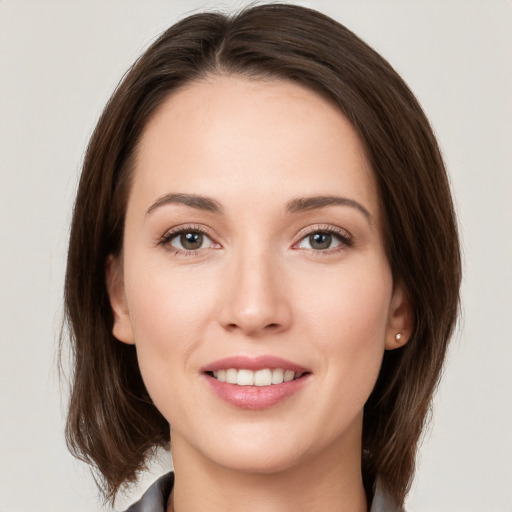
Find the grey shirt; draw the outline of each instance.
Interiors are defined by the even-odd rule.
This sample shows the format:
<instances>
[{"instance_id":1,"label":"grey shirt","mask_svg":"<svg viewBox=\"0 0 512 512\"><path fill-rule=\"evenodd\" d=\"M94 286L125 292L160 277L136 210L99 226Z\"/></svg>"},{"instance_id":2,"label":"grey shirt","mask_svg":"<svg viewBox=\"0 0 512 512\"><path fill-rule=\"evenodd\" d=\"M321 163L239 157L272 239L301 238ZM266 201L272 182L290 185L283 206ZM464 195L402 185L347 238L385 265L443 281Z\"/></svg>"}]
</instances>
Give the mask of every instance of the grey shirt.
<instances>
[{"instance_id":1,"label":"grey shirt","mask_svg":"<svg viewBox=\"0 0 512 512\"><path fill-rule=\"evenodd\" d=\"M154 483L153 483L141 498L141 499L129 507L125 512L165 512L167 502L172 490L174 482L174 473L170 472L161 477ZM377 482L376 490L370 512L405 512L402 508L393 503L393 502L379 483Z\"/></svg>"}]
</instances>

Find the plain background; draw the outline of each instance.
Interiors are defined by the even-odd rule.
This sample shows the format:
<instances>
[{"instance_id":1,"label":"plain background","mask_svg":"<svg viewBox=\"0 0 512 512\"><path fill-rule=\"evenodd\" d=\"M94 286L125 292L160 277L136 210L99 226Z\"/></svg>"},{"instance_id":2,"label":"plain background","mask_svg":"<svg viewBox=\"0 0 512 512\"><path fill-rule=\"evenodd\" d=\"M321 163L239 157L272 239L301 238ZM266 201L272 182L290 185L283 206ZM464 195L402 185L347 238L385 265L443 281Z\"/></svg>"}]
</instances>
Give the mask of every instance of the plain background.
<instances>
[{"instance_id":1,"label":"plain background","mask_svg":"<svg viewBox=\"0 0 512 512\"><path fill-rule=\"evenodd\" d=\"M0 0L0 491L0 511L93 511L102 509L89 470L67 453L63 438L65 397L57 378L55 355L62 312L61 300L70 212L85 145L105 102L128 66L161 31L187 14L205 9L240 7L245 2L96 0ZM406 80L421 101L438 136L449 170L460 220L464 249L463 319L451 348L445 375L435 399L434 418L420 450L417 475L406 505L411 512L477 512L512 511L512 22L512 2L508 0L412 1L408 0L312 1L296 2L325 12L348 26L386 57ZM166 463L165 459L118 507L133 500Z\"/></svg>"}]
</instances>

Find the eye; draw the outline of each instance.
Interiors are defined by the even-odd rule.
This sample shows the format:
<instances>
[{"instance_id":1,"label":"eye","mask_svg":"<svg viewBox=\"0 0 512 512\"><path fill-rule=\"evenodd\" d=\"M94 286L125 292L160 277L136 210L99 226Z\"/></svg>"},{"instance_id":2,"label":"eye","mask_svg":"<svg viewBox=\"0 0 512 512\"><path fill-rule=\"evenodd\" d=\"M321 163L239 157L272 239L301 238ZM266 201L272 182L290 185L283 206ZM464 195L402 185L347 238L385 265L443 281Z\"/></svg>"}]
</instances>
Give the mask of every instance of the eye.
<instances>
[{"instance_id":1,"label":"eye","mask_svg":"<svg viewBox=\"0 0 512 512\"><path fill-rule=\"evenodd\" d=\"M180 228L167 233L159 243L177 254L182 254L193 253L200 250L219 247L204 231L194 228Z\"/></svg>"},{"instance_id":2,"label":"eye","mask_svg":"<svg viewBox=\"0 0 512 512\"><path fill-rule=\"evenodd\" d=\"M207 236L200 232L186 231L188 232L183 232L175 236L171 239L169 243L175 247L182 250L195 250L203 248L203 244L211 241Z\"/></svg>"},{"instance_id":3,"label":"eye","mask_svg":"<svg viewBox=\"0 0 512 512\"><path fill-rule=\"evenodd\" d=\"M324 250L334 248L341 245L341 241L337 237L330 233L326 232L316 232L312 233L305 237L299 242L298 247L303 249Z\"/></svg>"},{"instance_id":4,"label":"eye","mask_svg":"<svg viewBox=\"0 0 512 512\"><path fill-rule=\"evenodd\" d=\"M327 229L317 229L311 231L298 242L294 248L318 251L326 251L339 248L347 247L352 245L350 235L342 230L331 228Z\"/></svg>"}]
</instances>

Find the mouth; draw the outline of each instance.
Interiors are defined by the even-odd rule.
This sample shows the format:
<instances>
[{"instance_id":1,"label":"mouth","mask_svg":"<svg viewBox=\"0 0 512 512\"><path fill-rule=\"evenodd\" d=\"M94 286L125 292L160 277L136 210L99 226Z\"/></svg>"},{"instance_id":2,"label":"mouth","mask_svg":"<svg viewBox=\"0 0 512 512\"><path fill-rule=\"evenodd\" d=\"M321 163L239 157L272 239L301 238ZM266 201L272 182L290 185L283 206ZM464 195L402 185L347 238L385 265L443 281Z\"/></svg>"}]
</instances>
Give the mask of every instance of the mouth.
<instances>
[{"instance_id":1,"label":"mouth","mask_svg":"<svg viewBox=\"0 0 512 512\"><path fill-rule=\"evenodd\" d=\"M255 386L262 387L282 384L288 382L299 379L309 372L303 371L298 371L288 370L281 368L265 368L257 370L229 368L212 371L207 371L206 374L220 382L224 382L241 386Z\"/></svg>"},{"instance_id":2,"label":"mouth","mask_svg":"<svg viewBox=\"0 0 512 512\"><path fill-rule=\"evenodd\" d=\"M205 377L210 389L220 398L232 406L243 409L268 409L299 393L311 381L312 373L308 370L290 361L275 356L246 357L242 355L223 359L210 364L201 370Z\"/></svg>"}]
</instances>

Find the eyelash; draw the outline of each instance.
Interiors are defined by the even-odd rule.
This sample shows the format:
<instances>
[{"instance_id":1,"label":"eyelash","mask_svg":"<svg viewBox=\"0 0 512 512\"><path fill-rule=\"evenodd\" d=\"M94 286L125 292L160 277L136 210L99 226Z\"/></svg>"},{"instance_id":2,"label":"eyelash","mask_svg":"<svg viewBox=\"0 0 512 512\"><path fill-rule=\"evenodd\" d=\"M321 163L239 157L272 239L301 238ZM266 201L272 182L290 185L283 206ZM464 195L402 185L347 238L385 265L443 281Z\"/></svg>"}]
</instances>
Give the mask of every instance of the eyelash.
<instances>
[{"instance_id":1,"label":"eyelash","mask_svg":"<svg viewBox=\"0 0 512 512\"><path fill-rule=\"evenodd\" d=\"M322 250L308 249L302 249L304 250L308 250L316 255L325 256L344 250L353 246L353 240L351 235L347 231L335 226L322 224L320 225L311 226L300 232L298 236L299 240L292 246L295 248L308 237L315 234L328 234L339 240L339 246L328 248Z\"/></svg>"},{"instance_id":2,"label":"eyelash","mask_svg":"<svg viewBox=\"0 0 512 512\"><path fill-rule=\"evenodd\" d=\"M339 245L333 248L328 248L319 250L304 248L303 249L314 253L318 255L327 255L344 250L352 246L353 242L351 235L346 231L340 228L330 225L315 225L307 228L299 233L298 241L293 244L292 249L301 250L297 246L308 237L317 233L330 235L334 237L339 241ZM185 250L176 248L171 245L171 241L180 235L187 233L197 233L210 239L212 243L221 246L214 239L208 230L204 226L194 225L186 225L174 228L164 234L158 244L176 256L199 256L200 251L205 249Z\"/></svg>"},{"instance_id":3,"label":"eyelash","mask_svg":"<svg viewBox=\"0 0 512 512\"><path fill-rule=\"evenodd\" d=\"M162 238L159 240L158 245L162 246L167 250L176 256L199 256L199 251L202 249L190 250L179 249L172 246L170 242L181 234L188 233L197 233L207 237L209 239L215 244L220 245L215 242L213 237L205 227L197 225L187 225L174 228L164 234Z\"/></svg>"}]
</instances>

